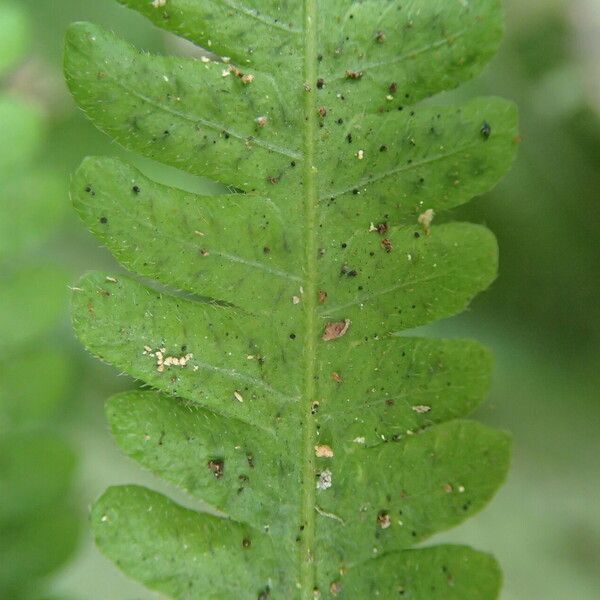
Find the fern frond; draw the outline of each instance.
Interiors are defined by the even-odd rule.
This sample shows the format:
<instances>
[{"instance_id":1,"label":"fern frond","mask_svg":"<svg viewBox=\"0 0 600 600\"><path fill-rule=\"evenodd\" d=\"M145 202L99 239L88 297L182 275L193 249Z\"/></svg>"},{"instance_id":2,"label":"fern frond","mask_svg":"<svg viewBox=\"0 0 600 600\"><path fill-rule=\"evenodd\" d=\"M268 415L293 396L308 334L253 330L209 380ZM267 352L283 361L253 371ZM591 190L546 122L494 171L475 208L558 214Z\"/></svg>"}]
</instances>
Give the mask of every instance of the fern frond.
<instances>
[{"instance_id":1,"label":"fern frond","mask_svg":"<svg viewBox=\"0 0 600 600\"><path fill-rule=\"evenodd\" d=\"M73 298L74 325L89 351L154 388L111 398L106 411L116 440L128 455L205 503L205 510L190 510L157 493L133 485L109 489L93 509L93 524L99 547L130 575L173 598L393 598L482 600L496 597L500 583L499 569L491 557L457 545L410 549L414 544L465 519L485 505L505 477L509 459L508 436L464 419L481 402L489 382L490 356L477 342L406 337L402 332L460 312L495 279L498 246L486 228L464 223L431 224L435 216L492 188L510 166L516 147L516 110L511 103L492 97L452 105L423 100L475 76L495 52L503 28L499 1L274 1L122 0L160 25L218 54L204 60L148 55L93 24L74 24L67 35L65 74L76 100L97 126L127 148L172 166L219 181L236 193L200 196L160 184L119 159L87 158L73 180L72 198L84 222L126 268L161 285L146 284L128 276L94 273L84 276Z\"/></svg>"}]
</instances>

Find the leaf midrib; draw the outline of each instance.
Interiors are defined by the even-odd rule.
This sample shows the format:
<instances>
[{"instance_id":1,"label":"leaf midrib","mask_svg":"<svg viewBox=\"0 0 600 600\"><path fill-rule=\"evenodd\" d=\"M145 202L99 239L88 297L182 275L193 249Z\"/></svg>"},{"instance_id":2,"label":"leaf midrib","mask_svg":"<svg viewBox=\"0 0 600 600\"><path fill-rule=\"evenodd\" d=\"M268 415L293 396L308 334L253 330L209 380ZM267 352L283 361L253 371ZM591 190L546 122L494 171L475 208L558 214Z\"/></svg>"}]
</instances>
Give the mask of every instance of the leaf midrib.
<instances>
[{"instance_id":1,"label":"leaf midrib","mask_svg":"<svg viewBox=\"0 0 600 600\"><path fill-rule=\"evenodd\" d=\"M306 273L304 347L304 394L302 400L302 443L301 454L302 466L301 483L302 489L300 522L304 525L299 556L299 572L300 596L302 600L311 600L315 586L314 546L315 540L315 514L316 492L314 478L315 460L313 448L316 436L316 426L311 410L316 391L315 378L316 373L317 309L317 288L318 282L317 259L317 207L318 203L317 172L315 163L317 126L316 121L316 100L312 87L317 80L317 0L304 0L304 70L305 84L307 91L305 95L305 131L304 141L305 157L303 179L305 219L305 269Z\"/></svg>"}]
</instances>

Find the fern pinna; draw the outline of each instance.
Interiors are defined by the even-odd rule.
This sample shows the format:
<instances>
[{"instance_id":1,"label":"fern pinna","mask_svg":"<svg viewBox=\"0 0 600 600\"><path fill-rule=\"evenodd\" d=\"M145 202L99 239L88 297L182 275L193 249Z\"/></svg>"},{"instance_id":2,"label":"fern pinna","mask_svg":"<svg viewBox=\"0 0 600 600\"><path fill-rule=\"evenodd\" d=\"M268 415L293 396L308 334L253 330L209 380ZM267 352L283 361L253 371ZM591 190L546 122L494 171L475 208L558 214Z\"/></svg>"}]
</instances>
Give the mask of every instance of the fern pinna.
<instances>
[{"instance_id":1,"label":"fern pinna","mask_svg":"<svg viewBox=\"0 0 600 600\"><path fill-rule=\"evenodd\" d=\"M66 76L76 100L94 123L125 147L160 162L224 183L230 193L202 196L157 183L120 159L87 158L73 180L72 196L84 222L126 268L146 278L87 274L73 296L74 324L88 350L155 389L122 394L108 401L107 415L116 440L129 456L204 503L190 510L143 486L111 487L95 505L91 519L99 547L127 574L175 599L397 598L460 600L495 598L500 584L499 570L492 557L461 546L412 547L432 534L455 525L484 506L504 478L509 460L508 436L467 420L489 386L490 359L485 349L471 341L416 338L401 332L459 312L496 277L497 249L493 235L483 227L464 223L431 224L434 216L490 189L509 168L516 145L516 110L496 97L439 105L424 100L477 74L495 51L503 28L498 0L120 0L157 24L211 51L201 59L149 56L95 25L75 23L67 34Z\"/></svg>"}]
</instances>

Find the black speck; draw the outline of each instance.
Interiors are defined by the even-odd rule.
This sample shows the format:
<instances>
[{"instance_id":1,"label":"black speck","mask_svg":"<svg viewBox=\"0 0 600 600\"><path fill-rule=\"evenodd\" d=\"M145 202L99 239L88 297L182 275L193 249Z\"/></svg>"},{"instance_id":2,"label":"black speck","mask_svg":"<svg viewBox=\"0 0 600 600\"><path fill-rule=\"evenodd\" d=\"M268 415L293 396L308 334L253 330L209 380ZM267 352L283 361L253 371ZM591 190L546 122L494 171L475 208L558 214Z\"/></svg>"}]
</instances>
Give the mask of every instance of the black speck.
<instances>
[{"instance_id":1,"label":"black speck","mask_svg":"<svg viewBox=\"0 0 600 600\"><path fill-rule=\"evenodd\" d=\"M132 189L133 193L138 194L139 194L141 190L139 186L135 185L134 185Z\"/></svg>"},{"instance_id":2,"label":"black speck","mask_svg":"<svg viewBox=\"0 0 600 600\"><path fill-rule=\"evenodd\" d=\"M492 131L491 126L488 122L484 122L481 127L481 130L480 130L482 137L486 140L490 138L491 134Z\"/></svg>"},{"instance_id":3,"label":"black speck","mask_svg":"<svg viewBox=\"0 0 600 600\"><path fill-rule=\"evenodd\" d=\"M99 220L101 224L107 224L108 220L106 216L105 218L104 216L99 219Z\"/></svg>"}]
</instances>

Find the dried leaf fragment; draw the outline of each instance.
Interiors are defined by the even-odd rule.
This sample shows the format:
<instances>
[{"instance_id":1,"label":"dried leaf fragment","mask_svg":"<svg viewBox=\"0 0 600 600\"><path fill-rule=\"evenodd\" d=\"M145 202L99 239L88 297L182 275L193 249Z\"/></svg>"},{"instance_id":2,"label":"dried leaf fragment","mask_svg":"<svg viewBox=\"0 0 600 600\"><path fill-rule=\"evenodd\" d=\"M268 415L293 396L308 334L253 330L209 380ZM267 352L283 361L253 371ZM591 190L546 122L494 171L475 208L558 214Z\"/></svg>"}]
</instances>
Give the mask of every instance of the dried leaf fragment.
<instances>
[{"instance_id":1,"label":"dried leaf fragment","mask_svg":"<svg viewBox=\"0 0 600 600\"><path fill-rule=\"evenodd\" d=\"M329 341L334 340L343 336L346 334L350 326L351 322L348 318L342 321L329 323L325 326L325 330L321 338L325 341Z\"/></svg>"},{"instance_id":2,"label":"dried leaf fragment","mask_svg":"<svg viewBox=\"0 0 600 600\"><path fill-rule=\"evenodd\" d=\"M431 231L431 224L435 216L435 211L432 209L428 209L418 217L418 222L422 227L427 236Z\"/></svg>"},{"instance_id":3,"label":"dried leaf fragment","mask_svg":"<svg viewBox=\"0 0 600 600\"><path fill-rule=\"evenodd\" d=\"M332 448L327 445L323 444L315 446L315 456L318 458L332 458L334 455Z\"/></svg>"}]
</instances>

